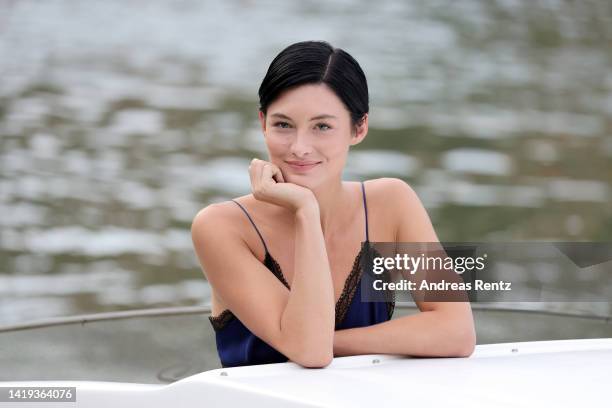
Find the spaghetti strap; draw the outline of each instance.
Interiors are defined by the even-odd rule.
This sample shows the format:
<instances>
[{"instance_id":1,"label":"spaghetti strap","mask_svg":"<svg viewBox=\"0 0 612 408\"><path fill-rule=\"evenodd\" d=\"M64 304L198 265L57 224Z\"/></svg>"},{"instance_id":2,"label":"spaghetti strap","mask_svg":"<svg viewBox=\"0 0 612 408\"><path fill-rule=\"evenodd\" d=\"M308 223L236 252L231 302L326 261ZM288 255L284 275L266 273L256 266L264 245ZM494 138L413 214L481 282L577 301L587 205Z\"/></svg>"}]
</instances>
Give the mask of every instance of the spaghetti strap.
<instances>
[{"instance_id":1,"label":"spaghetti strap","mask_svg":"<svg viewBox=\"0 0 612 408\"><path fill-rule=\"evenodd\" d=\"M268 249L264 240L259 230L256 226L254 222L249 214L243 206L238 202L232 199L232 201L236 203L242 210L247 216L249 220L255 229L261 240L263 244L266 254L268 253Z\"/></svg>"},{"instance_id":2,"label":"spaghetti strap","mask_svg":"<svg viewBox=\"0 0 612 408\"><path fill-rule=\"evenodd\" d=\"M366 242L369 242L368 221L368 217L367 206L365 190L364 183L362 180L361 184L363 196L364 209L365 213L366 234Z\"/></svg>"}]
</instances>

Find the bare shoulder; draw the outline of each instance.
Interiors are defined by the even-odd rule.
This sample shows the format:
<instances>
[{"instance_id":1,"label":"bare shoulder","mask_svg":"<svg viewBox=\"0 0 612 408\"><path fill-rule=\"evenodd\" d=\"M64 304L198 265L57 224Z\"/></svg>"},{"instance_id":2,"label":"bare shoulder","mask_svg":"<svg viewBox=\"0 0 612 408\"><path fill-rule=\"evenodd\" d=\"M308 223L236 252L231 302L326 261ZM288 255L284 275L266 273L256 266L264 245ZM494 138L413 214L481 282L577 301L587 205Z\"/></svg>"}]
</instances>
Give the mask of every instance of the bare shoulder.
<instances>
[{"instance_id":1,"label":"bare shoulder","mask_svg":"<svg viewBox=\"0 0 612 408\"><path fill-rule=\"evenodd\" d=\"M391 210L405 208L405 205L410 204L414 205L420 203L418 196L411 186L403 180L398 178L385 177L376 179L368 180L364 182L368 199L368 202L372 201L377 204L377 210L387 212Z\"/></svg>"},{"instance_id":2,"label":"bare shoulder","mask_svg":"<svg viewBox=\"0 0 612 408\"><path fill-rule=\"evenodd\" d=\"M392 229L396 240L403 241L421 241L433 242L438 240L428 214L422 202L413 188L402 179L388 177L365 181L365 186L368 197L368 208L372 204L372 212L383 214L379 219L386 224L386 228Z\"/></svg>"},{"instance_id":3,"label":"bare shoulder","mask_svg":"<svg viewBox=\"0 0 612 408\"><path fill-rule=\"evenodd\" d=\"M225 231L229 229L236 231L236 221L241 212L236 210L237 205L230 200L210 204L202 209L194 216L191 227L192 233L196 230L199 232L203 232L205 230L211 230L219 232L219 228L221 228ZM235 200L246 198L245 196L235 198Z\"/></svg>"},{"instance_id":4,"label":"bare shoulder","mask_svg":"<svg viewBox=\"0 0 612 408\"><path fill-rule=\"evenodd\" d=\"M214 203L203 208L195 215L191 225L191 229L192 239L195 241L200 239L204 239L207 235L212 234L216 231L223 231L225 226L231 225L229 219L231 215L229 210L225 203Z\"/></svg>"},{"instance_id":5,"label":"bare shoulder","mask_svg":"<svg viewBox=\"0 0 612 408\"><path fill-rule=\"evenodd\" d=\"M228 221L232 217L233 213L230 209L230 200L218 203L213 203L201 209L194 217L192 224L192 231L194 227L198 228L202 228L206 225L223 223Z\"/></svg>"},{"instance_id":6,"label":"bare shoulder","mask_svg":"<svg viewBox=\"0 0 612 408\"><path fill-rule=\"evenodd\" d=\"M385 195L386 194L391 194L404 190L412 190L412 187L408 183L403 180L398 178L388 177L383 177L381 178L373 179L365 181L364 183L369 192L370 191L376 194L376 193Z\"/></svg>"},{"instance_id":7,"label":"bare shoulder","mask_svg":"<svg viewBox=\"0 0 612 408\"><path fill-rule=\"evenodd\" d=\"M231 201L226 201L218 203L213 203L201 209L194 217L191 226L191 231L192 239L197 251L201 248L211 247L211 243L223 241L229 244L232 242L245 244L240 228L241 224L238 220L239 211L236 211L236 204Z\"/></svg>"}]
</instances>

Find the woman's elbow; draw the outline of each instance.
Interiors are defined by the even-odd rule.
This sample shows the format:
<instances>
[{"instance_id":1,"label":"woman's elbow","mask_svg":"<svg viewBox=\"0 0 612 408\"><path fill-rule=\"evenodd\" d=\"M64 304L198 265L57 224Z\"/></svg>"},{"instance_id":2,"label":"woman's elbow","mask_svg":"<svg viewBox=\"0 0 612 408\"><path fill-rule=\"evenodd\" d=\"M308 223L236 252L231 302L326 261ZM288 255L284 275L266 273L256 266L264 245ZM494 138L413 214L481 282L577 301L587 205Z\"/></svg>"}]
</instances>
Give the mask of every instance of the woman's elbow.
<instances>
[{"instance_id":1,"label":"woman's elbow","mask_svg":"<svg viewBox=\"0 0 612 408\"><path fill-rule=\"evenodd\" d=\"M291 360L296 363L306 368L324 368L330 364L333 360L333 350L327 350L319 352L313 352L312 350L301 353Z\"/></svg>"},{"instance_id":2,"label":"woman's elbow","mask_svg":"<svg viewBox=\"0 0 612 408\"><path fill-rule=\"evenodd\" d=\"M473 327L467 331L467 334L463 334L457 341L457 345L458 345L457 349L455 353L457 357L470 357L473 353L475 349L476 345L476 333Z\"/></svg>"},{"instance_id":3,"label":"woman's elbow","mask_svg":"<svg viewBox=\"0 0 612 408\"><path fill-rule=\"evenodd\" d=\"M300 335L297 339L295 335L285 341L287 346L285 355L292 361L306 368L324 368L332 362L333 358L333 331L331 336L327 341L320 335L316 336Z\"/></svg>"},{"instance_id":4,"label":"woman's elbow","mask_svg":"<svg viewBox=\"0 0 612 408\"><path fill-rule=\"evenodd\" d=\"M456 354L456 357L461 357L465 358L470 357L473 353L475 349L475 342L469 342L464 345L460 348Z\"/></svg>"}]
</instances>

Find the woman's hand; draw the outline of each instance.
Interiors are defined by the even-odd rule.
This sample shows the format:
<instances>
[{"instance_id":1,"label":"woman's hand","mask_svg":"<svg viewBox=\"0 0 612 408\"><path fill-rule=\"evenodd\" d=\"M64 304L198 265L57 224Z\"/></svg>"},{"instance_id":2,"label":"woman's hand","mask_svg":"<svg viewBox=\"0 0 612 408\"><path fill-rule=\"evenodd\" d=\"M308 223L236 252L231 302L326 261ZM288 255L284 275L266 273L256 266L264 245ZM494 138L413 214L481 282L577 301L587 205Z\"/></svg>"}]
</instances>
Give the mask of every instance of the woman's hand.
<instances>
[{"instance_id":1,"label":"woman's hand","mask_svg":"<svg viewBox=\"0 0 612 408\"><path fill-rule=\"evenodd\" d=\"M311 190L293 183L285 182L281 171L279 167L272 163L254 158L249 167L249 171L253 195L258 200L281 206L290 210L295 213L300 209L309 206L318 206L316 199Z\"/></svg>"}]
</instances>

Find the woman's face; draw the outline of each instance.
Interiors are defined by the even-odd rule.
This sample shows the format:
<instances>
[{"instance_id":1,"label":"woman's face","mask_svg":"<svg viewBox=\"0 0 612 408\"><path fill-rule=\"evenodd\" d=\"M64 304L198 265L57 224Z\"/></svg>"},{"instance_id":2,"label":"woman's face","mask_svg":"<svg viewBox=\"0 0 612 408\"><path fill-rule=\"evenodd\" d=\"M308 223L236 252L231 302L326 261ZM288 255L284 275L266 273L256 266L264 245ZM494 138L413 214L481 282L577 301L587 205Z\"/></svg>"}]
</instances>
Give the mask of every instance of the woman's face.
<instances>
[{"instance_id":1,"label":"woman's face","mask_svg":"<svg viewBox=\"0 0 612 408\"><path fill-rule=\"evenodd\" d=\"M341 100L326 84L306 84L283 92L268 108L266 117L259 111L259 116L264 134L270 161L280 168L285 180L306 187L313 188L333 178L341 179L350 146L357 144L366 136L368 123L367 115L356 129L351 126L350 114Z\"/></svg>"}]
</instances>

